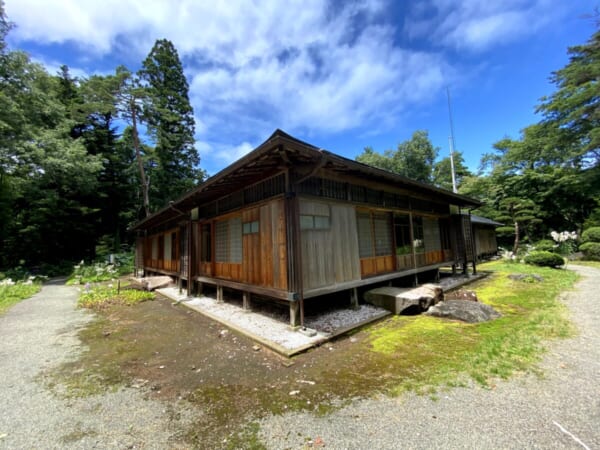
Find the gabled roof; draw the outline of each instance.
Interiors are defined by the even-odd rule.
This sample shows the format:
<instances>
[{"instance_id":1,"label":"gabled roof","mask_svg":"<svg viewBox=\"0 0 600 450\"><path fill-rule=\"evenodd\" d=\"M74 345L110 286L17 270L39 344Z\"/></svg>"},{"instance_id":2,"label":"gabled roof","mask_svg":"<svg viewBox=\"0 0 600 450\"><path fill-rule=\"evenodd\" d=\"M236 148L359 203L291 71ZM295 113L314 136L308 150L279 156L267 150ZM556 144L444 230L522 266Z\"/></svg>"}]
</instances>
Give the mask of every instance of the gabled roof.
<instances>
[{"instance_id":1,"label":"gabled roof","mask_svg":"<svg viewBox=\"0 0 600 450\"><path fill-rule=\"evenodd\" d=\"M148 228L180 215L184 211L203 203L212 201L279 172L287 165L309 163L333 170L373 180L393 183L398 187L402 187L427 193L437 198L462 207L476 207L482 204L477 200L420 182L415 181L400 175L355 161L319 148L296 138L278 128L269 138L255 149L160 210L138 222L132 229Z\"/></svg>"}]
</instances>

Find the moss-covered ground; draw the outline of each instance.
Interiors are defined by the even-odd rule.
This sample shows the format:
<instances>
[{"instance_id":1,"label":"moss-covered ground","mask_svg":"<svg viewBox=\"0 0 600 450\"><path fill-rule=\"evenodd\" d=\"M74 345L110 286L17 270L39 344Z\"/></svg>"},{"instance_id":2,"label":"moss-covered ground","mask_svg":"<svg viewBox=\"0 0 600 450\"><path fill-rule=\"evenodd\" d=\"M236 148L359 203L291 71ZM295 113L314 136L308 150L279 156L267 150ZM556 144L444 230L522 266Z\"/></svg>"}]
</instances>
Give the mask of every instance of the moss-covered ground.
<instances>
[{"instance_id":1,"label":"moss-covered ground","mask_svg":"<svg viewBox=\"0 0 600 450\"><path fill-rule=\"evenodd\" d=\"M190 445L205 448L260 448L255 420L267 414L281 414L288 411L305 410L324 415L354 398L380 394L397 395L409 389L435 396L436 391L475 380L486 387L519 371L535 371L547 339L569 336L574 332L567 318L565 308L557 299L560 292L571 288L576 279L575 272L496 262L479 267L493 272L491 276L472 285L480 300L491 305L503 314L502 318L487 323L472 325L425 316L397 316L388 318L294 358L291 362L263 348L255 352L253 342L196 313L163 299L133 305L112 305L101 312L98 320L80 334L88 349L79 360L63 366L54 376L56 382L67 386L67 395L94 395L104 390L132 384L136 380L147 380L149 395L167 401L182 397L205 414L188 431L186 439ZM534 273L544 277L542 282L513 281L507 277L512 273Z\"/></svg>"}]
</instances>

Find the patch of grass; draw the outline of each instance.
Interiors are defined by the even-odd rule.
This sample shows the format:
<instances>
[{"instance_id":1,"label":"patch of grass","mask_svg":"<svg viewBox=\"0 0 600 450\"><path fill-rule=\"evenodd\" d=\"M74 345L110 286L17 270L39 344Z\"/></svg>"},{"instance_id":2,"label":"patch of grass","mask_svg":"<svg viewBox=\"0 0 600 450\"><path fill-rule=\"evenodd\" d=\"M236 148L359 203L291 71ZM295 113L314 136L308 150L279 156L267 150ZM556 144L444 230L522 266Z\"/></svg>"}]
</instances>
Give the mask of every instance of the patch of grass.
<instances>
[{"instance_id":1,"label":"patch of grass","mask_svg":"<svg viewBox=\"0 0 600 450\"><path fill-rule=\"evenodd\" d=\"M86 343L93 339L95 343L93 354L88 350L81 355L79 360L68 362L50 371L41 374L41 381L57 395L64 398L79 398L102 394L108 391L113 392L128 382L129 378L121 369L116 356L125 353L132 345L130 340L122 338L123 330L114 327L108 319L100 317L80 331L80 336Z\"/></svg>"},{"instance_id":2,"label":"patch of grass","mask_svg":"<svg viewBox=\"0 0 600 450\"><path fill-rule=\"evenodd\" d=\"M81 423L78 423L75 429L69 433L66 434L61 437L62 444L73 444L87 437L95 436L98 434L95 430L87 429L83 429Z\"/></svg>"},{"instance_id":3,"label":"patch of grass","mask_svg":"<svg viewBox=\"0 0 600 450\"><path fill-rule=\"evenodd\" d=\"M89 290L89 292L83 292L78 299L78 306L95 310L103 310L111 306L118 305L125 305L130 306L142 302L154 299L154 293L132 289L122 289L119 293L115 287L102 286L98 286Z\"/></svg>"},{"instance_id":4,"label":"patch of grass","mask_svg":"<svg viewBox=\"0 0 600 450\"><path fill-rule=\"evenodd\" d=\"M37 283L25 283L20 282L12 284L0 284L0 314L4 313L12 306L20 301L30 297L39 292L41 288L41 284Z\"/></svg>"},{"instance_id":5,"label":"patch of grass","mask_svg":"<svg viewBox=\"0 0 600 450\"><path fill-rule=\"evenodd\" d=\"M258 434L260 427L258 423L252 422L236 433L232 435L227 439L226 446L226 450L266 450L266 448L259 439Z\"/></svg>"},{"instance_id":6,"label":"patch of grass","mask_svg":"<svg viewBox=\"0 0 600 450\"><path fill-rule=\"evenodd\" d=\"M432 386L463 384L465 375L483 385L488 385L492 378L506 378L518 371L533 371L544 350L544 341L553 338L564 338L572 335L574 330L567 318L565 306L556 299L560 292L571 287L578 275L571 271L494 262L480 267L493 272L491 276L470 286L477 293L480 300L490 305L503 314L503 318L480 324L467 324L425 316L397 316L371 329L369 343L373 352L378 354L379 365L387 363L403 376L390 390L396 394L407 390L426 391ZM523 283L507 278L510 273L536 274L544 277L541 283Z\"/></svg>"},{"instance_id":7,"label":"patch of grass","mask_svg":"<svg viewBox=\"0 0 600 450\"><path fill-rule=\"evenodd\" d=\"M580 260L576 260L574 261L569 261L570 266L571 265L577 265L589 267L596 268L600 269L600 261L594 261Z\"/></svg>"}]
</instances>

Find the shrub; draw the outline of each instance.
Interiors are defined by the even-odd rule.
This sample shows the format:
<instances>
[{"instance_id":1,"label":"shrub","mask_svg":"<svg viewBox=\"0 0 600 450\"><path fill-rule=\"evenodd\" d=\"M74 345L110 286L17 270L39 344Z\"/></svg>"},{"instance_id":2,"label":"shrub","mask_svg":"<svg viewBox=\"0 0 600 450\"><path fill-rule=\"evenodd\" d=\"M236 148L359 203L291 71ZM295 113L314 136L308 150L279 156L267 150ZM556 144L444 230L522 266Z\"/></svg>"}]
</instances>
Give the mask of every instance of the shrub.
<instances>
[{"instance_id":1,"label":"shrub","mask_svg":"<svg viewBox=\"0 0 600 450\"><path fill-rule=\"evenodd\" d=\"M538 241L534 246L536 251L541 251L556 252L557 248L557 246L553 240L545 239Z\"/></svg>"},{"instance_id":2,"label":"shrub","mask_svg":"<svg viewBox=\"0 0 600 450\"><path fill-rule=\"evenodd\" d=\"M78 265L73 266L73 270L66 284L84 284L90 282L98 282L111 280L123 275L128 274L133 272L133 253L129 252L126 253L114 254L112 263L105 261L96 262L88 265L82 260Z\"/></svg>"},{"instance_id":3,"label":"shrub","mask_svg":"<svg viewBox=\"0 0 600 450\"><path fill-rule=\"evenodd\" d=\"M591 227L593 228L589 228L582 233L582 242L586 243L589 242L600 243L600 227Z\"/></svg>"},{"instance_id":4,"label":"shrub","mask_svg":"<svg viewBox=\"0 0 600 450\"><path fill-rule=\"evenodd\" d=\"M586 242L579 247L579 249L584 255L585 259L591 260L600 261L600 242Z\"/></svg>"},{"instance_id":5,"label":"shrub","mask_svg":"<svg viewBox=\"0 0 600 450\"><path fill-rule=\"evenodd\" d=\"M107 308L112 305L125 305L130 306L142 302L154 299L154 294L150 292L131 289L124 289L119 292L115 288L109 287L97 287L81 294L78 301L80 307L98 310L102 310Z\"/></svg>"},{"instance_id":6,"label":"shrub","mask_svg":"<svg viewBox=\"0 0 600 450\"><path fill-rule=\"evenodd\" d=\"M538 266L547 267L556 267L564 265L564 261L562 257L554 253L546 251L534 251L525 257L525 263Z\"/></svg>"}]
</instances>

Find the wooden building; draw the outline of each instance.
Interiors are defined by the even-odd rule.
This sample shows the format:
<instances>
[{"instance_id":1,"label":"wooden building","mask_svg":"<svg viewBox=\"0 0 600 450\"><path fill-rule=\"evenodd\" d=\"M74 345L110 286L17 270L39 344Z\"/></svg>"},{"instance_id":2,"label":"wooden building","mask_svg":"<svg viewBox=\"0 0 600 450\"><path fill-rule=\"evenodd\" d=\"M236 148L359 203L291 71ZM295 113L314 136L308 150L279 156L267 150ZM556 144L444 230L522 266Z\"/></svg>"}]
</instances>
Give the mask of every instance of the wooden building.
<instances>
[{"instance_id":1,"label":"wooden building","mask_svg":"<svg viewBox=\"0 0 600 450\"><path fill-rule=\"evenodd\" d=\"M498 248L495 229L503 224L481 216L471 215L471 220L475 245L475 254L479 260L484 259L497 254Z\"/></svg>"},{"instance_id":2,"label":"wooden building","mask_svg":"<svg viewBox=\"0 0 600 450\"><path fill-rule=\"evenodd\" d=\"M466 267L471 261L475 270L475 253L470 216L464 212L481 205L478 201L351 160L318 148L277 130L271 137L250 153L158 212L140 221L134 228L137 233L136 266L147 274L156 273L172 275L191 293L202 289L206 283L216 286L218 299L222 299L224 287L243 291L244 305L248 306L251 294L289 303L291 326L303 324L304 299L345 290L353 301L357 303L357 288L417 274L447 265Z\"/></svg>"}]
</instances>

